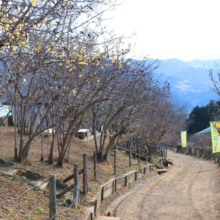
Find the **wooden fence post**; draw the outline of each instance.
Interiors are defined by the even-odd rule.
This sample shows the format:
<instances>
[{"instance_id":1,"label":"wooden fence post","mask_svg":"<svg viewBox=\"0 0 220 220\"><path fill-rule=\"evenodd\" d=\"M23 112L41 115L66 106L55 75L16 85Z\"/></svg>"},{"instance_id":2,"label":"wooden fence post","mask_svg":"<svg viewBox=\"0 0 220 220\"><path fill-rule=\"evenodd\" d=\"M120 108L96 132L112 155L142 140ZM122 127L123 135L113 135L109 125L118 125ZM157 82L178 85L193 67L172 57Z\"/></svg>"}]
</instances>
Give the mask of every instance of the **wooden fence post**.
<instances>
[{"instance_id":1,"label":"wooden fence post","mask_svg":"<svg viewBox=\"0 0 220 220\"><path fill-rule=\"evenodd\" d=\"M87 175L87 154L83 154L83 193L85 196L86 198L87 194L87 188L88 184Z\"/></svg>"},{"instance_id":2,"label":"wooden fence post","mask_svg":"<svg viewBox=\"0 0 220 220\"><path fill-rule=\"evenodd\" d=\"M140 146L138 149L138 163L140 163Z\"/></svg>"},{"instance_id":3,"label":"wooden fence post","mask_svg":"<svg viewBox=\"0 0 220 220\"><path fill-rule=\"evenodd\" d=\"M114 174L116 174L116 170L117 158L117 152L118 151L114 150Z\"/></svg>"},{"instance_id":4,"label":"wooden fence post","mask_svg":"<svg viewBox=\"0 0 220 220\"><path fill-rule=\"evenodd\" d=\"M97 153L98 152L94 151L94 179L97 180Z\"/></svg>"},{"instance_id":5,"label":"wooden fence post","mask_svg":"<svg viewBox=\"0 0 220 220\"><path fill-rule=\"evenodd\" d=\"M75 209L77 209L77 207L79 196L79 181L78 168L78 164L75 164L74 171L74 183L75 185L74 190L73 201Z\"/></svg>"},{"instance_id":6,"label":"wooden fence post","mask_svg":"<svg viewBox=\"0 0 220 220\"><path fill-rule=\"evenodd\" d=\"M129 149L129 167L131 167L131 149Z\"/></svg>"},{"instance_id":7,"label":"wooden fence post","mask_svg":"<svg viewBox=\"0 0 220 220\"><path fill-rule=\"evenodd\" d=\"M52 175L49 180L49 219L54 220L56 220L56 175Z\"/></svg>"}]
</instances>

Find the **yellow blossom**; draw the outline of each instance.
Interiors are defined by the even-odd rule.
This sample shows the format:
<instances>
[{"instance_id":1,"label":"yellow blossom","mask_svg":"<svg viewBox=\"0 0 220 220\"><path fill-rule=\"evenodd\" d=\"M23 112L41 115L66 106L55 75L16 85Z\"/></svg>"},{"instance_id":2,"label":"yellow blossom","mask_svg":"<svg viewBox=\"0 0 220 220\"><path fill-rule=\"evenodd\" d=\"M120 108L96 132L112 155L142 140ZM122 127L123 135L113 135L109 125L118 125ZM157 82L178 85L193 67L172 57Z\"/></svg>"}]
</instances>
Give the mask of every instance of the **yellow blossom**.
<instances>
[{"instance_id":1,"label":"yellow blossom","mask_svg":"<svg viewBox=\"0 0 220 220\"><path fill-rule=\"evenodd\" d=\"M25 45L25 42L24 41L20 41L19 43L20 47L21 45Z\"/></svg>"},{"instance_id":2,"label":"yellow blossom","mask_svg":"<svg viewBox=\"0 0 220 220\"><path fill-rule=\"evenodd\" d=\"M34 6L36 5L36 0L34 0L30 3Z\"/></svg>"},{"instance_id":3,"label":"yellow blossom","mask_svg":"<svg viewBox=\"0 0 220 220\"><path fill-rule=\"evenodd\" d=\"M79 62L80 65L86 65L86 63L84 62Z\"/></svg>"},{"instance_id":4,"label":"yellow blossom","mask_svg":"<svg viewBox=\"0 0 220 220\"><path fill-rule=\"evenodd\" d=\"M99 61L94 65L97 66L98 66L100 62Z\"/></svg>"}]
</instances>

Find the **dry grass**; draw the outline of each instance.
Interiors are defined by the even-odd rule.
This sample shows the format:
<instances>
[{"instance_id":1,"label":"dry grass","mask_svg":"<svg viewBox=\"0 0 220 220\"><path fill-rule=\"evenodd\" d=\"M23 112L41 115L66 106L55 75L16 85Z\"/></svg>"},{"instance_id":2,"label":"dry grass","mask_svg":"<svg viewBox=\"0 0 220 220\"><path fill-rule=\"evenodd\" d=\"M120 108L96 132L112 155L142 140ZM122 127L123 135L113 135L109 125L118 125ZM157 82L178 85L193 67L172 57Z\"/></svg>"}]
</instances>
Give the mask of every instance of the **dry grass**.
<instances>
[{"instance_id":1,"label":"dry grass","mask_svg":"<svg viewBox=\"0 0 220 220\"><path fill-rule=\"evenodd\" d=\"M94 141L90 139L90 143L74 138L71 146L69 162L65 162L63 168L57 167L56 164L56 159L58 156L58 152L56 147L54 154L55 161L53 165L48 165L48 163L40 161L41 156L40 141L40 136L34 139L30 152L28 161L25 161L20 164L16 163L9 168L12 169L17 169L21 168L28 170L39 172L47 178L52 174L56 175L58 179L63 179L73 173L73 164L78 162L79 169L82 169L83 163L83 154L87 152L88 162L88 178L89 190L88 199L94 195L99 187L99 185L114 177L114 167L113 165L114 161L113 152L108 156L108 160L105 162L98 162L98 179L96 182L93 177L94 173L93 164ZM35 219L35 214L37 219L45 219L48 215L48 195L37 191L31 190L20 199L16 206L7 203L8 210L4 205L0 204L0 218L15 219L22 219L27 215L32 216L28 219ZM5 159L9 161L13 161L14 151L14 128L8 128L0 127L0 158ZM0 195L5 195L7 190L9 195L4 198L2 196L0 202L5 200L7 198L15 197L26 190L26 186L23 182L13 179L12 182L10 178L1 175L0 180L2 180L4 185L4 191L2 187L0 189ZM117 176L133 169L137 169L143 165L143 163L139 164L137 160L132 159L132 167L128 169L129 160L128 155L118 150L117 155ZM46 159L48 158L51 140L51 136L44 138L44 155ZM71 210L65 215L58 216L58 219L67 219L70 212L72 216L79 215L81 208L77 212L71 208ZM66 208L58 204L58 211ZM80 175L80 185L82 188L82 175ZM66 184L68 185L73 184L73 179ZM123 136L124 141L129 138L129 136ZM34 198L36 202L33 204ZM20 203L24 205L19 206ZM19 142L19 136L18 138L18 144Z\"/></svg>"}]
</instances>

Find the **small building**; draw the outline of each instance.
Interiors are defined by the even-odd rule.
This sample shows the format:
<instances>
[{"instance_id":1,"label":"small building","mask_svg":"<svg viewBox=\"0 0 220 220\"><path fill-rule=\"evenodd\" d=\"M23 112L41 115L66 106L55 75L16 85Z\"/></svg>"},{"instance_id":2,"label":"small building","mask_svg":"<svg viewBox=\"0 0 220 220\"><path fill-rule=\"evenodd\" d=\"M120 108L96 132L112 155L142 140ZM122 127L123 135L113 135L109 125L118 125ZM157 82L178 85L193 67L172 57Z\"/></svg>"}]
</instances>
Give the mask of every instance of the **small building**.
<instances>
[{"instance_id":1,"label":"small building","mask_svg":"<svg viewBox=\"0 0 220 220\"><path fill-rule=\"evenodd\" d=\"M82 129L78 130L78 137L81 139L85 139L83 138L87 137L87 142L89 142L89 129Z\"/></svg>"},{"instance_id":2,"label":"small building","mask_svg":"<svg viewBox=\"0 0 220 220\"><path fill-rule=\"evenodd\" d=\"M0 103L0 126L5 126L7 124L9 126L13 126L13 120L11 110L11 106L9 105L1 105Z\"/></svg>"}]
</instances>

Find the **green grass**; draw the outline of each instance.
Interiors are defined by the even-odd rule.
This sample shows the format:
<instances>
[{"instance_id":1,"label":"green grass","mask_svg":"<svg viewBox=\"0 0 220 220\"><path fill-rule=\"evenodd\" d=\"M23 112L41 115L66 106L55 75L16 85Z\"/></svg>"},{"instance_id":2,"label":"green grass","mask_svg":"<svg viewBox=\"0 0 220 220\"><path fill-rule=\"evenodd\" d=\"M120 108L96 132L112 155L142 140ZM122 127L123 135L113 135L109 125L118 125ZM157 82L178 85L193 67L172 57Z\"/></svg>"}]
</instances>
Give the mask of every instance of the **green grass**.
<instances>
[{"instance_id":1,"label":"green grass","mask_svg":"<svg viewBox=\"0 0 220 220\"><path fill-rule=\"evenodd\" d=\"M43 209L41 207L37 207L36 211L37 210L39 212L43 212Z\"/></svg>"}]
</instances>

